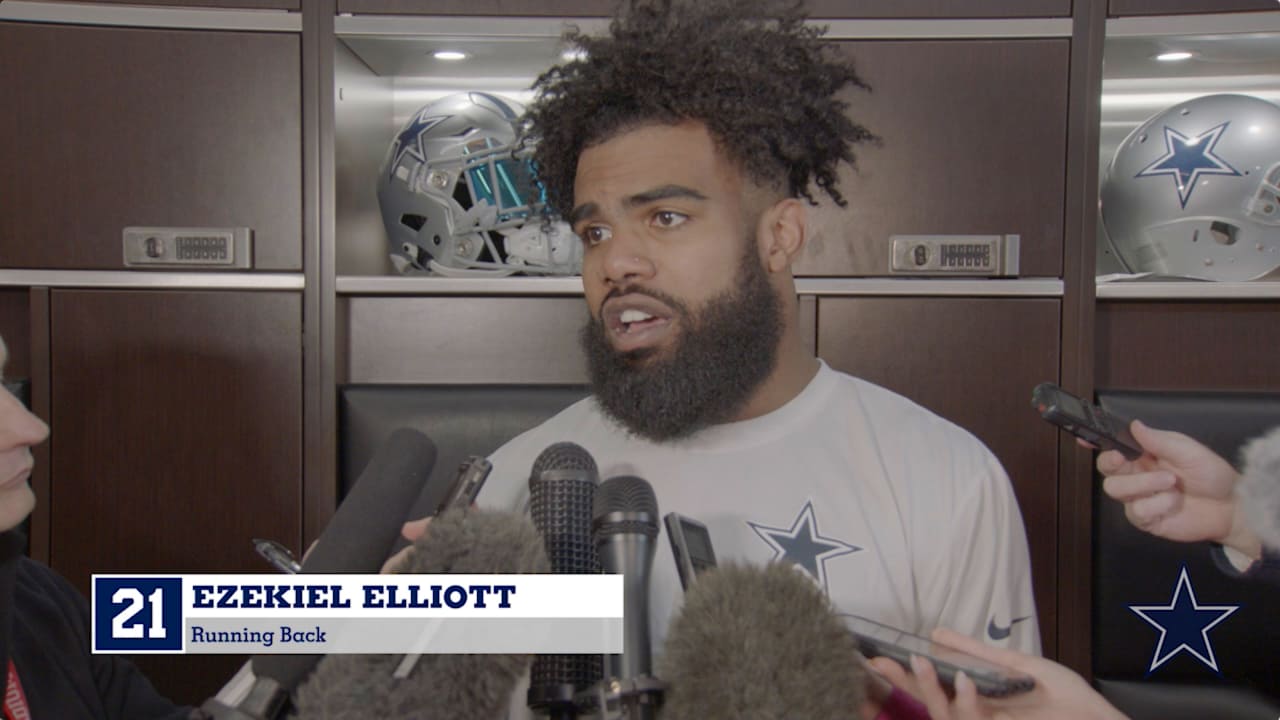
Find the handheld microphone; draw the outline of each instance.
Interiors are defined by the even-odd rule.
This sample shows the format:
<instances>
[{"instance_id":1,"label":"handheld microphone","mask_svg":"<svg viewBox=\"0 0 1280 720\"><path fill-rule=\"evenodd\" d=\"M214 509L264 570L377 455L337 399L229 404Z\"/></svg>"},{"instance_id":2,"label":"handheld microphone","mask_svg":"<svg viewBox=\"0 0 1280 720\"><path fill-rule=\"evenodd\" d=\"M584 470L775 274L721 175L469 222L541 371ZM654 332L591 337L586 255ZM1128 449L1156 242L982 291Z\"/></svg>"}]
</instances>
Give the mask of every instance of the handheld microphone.
<instances>
[{"instance_id":1,"label":"handheld microphone","mask_svg":"<svg viewBox=\"0 0 1280 720\"><path fill-rule=\"evenodd\" d=\"M405 512L423 490L436 458L436 446L425 435L413 429L402 428L393 432L378 449L302 563L301 573L349 573L376 572L385 560L406 519ZM213 718L275 718L284 710L290 695L319 661L319 655L256 655L250 661L253 678L252 684L246 683L242 670L224 691L236 683L235 694L245 693L244 686L248 685L247 694L234 700L224 699L224 693L206 702L201 710Z\"/></svg>"},{"instance_id":2,"label":"handheld microphone","mask_svg":"<svg viewBox=\"0 0 1280 720\"><path fill-rule=\"evenodd\" d=\"M1242 449L1242 460L1243 470L1236 489L1247 523L1265 546L1273 551L1280 552L1280 426L1251 441Z\"/></svg>"},{"instance_id":3,"label":"handheld microphone","mask_svg":"<svg viewBox=\"0 0 1280 720\"><path fill-rule=\"evenodd\" d=\"M800 570L791 564L773 563L759 568L728 564L703 571L685 595L683 606L672 622L658 667L659 676L667 680L662 720L701 720L714 717L795 718L855 718L864 698L867 679L859 661L857 640L836 614L824 592Z\"/></svg>"},{"instance_id":4,"label":"handheld microphone","mask_svg":"<svg viewBox=\"0 0 1280 720\"><path fill-rule=\"evenodd\" d=\"M662 699L662 685L652 675L652 663L648 603L650 576L658 532L658 509L655 494L650 484L640 477L620 476L604 481L595 493L592 526L593 537L604 573L624 575L624 653L606 656L606 673L597 692L598 704L605 717L652 720Z\"/></svg>"},{"instance_id":5,"label":"handheld microphone","mask_svg":"<svg viewBox=\"0 0 1280 720\"><path fill-rule=\"evenodd\" d=\"M327 655L296 694L297 717L330 720L437 718L486 719L496 717L505 708L514 688L533 658L527 654L427 654L420 657L407 677L394 677L399 655ZM540 536L527 518L517 513L451 509L433 520L427 533L413 544L415 549L399 572L409 574L478 574L547 573L550 568Z\"/></svg>"},{"instance_id":6,"label":"handheld microphone","mask_svg":"<svg viewBox=\"0 0 1280 720\"><path fill-rule=\"evenodd\" d=\"M529 480L531 520L542 537L553 573L600 573L600 565L591 536L592 504L598 481L597 466L590 453L580 446L570 442L560 442L547 447L534 462ZM599 655L560 654L537 656L532 667L527 698L528 707L555 720L572 720L578 713L575 694L591 686L601 675Z\"/></svg>"}]
</instances>

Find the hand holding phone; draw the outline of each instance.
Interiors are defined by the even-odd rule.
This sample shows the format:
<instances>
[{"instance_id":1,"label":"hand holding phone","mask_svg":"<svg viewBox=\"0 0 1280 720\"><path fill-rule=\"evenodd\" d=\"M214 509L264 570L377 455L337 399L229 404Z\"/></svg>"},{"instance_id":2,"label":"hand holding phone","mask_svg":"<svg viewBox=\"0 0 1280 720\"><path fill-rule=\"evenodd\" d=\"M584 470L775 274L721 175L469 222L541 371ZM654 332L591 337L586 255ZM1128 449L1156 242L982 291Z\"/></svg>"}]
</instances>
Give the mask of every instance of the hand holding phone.
<instances>
[{"instance_id":1,"label":"hand holding phone","mask_svg":"<svg viewBox=\"0 0 1280 720\"><path fill-rule=\"evenodd\" d=\"M1042 418L1103 450L1117 449L1127 460L1136 460L1145 453L1130 431L1130 419L1120 417L1069 393L1052 383L1046 382L1038 385L1033 391L1032 404L1040 413Z\"/></svg>"},{"instance_id":2,"label":"hand holding phone","mask_svg":"<svg viewBox=\"0 0 1280 720\"><path fill-rule=\"evenodd\" d=\"M979 694L988 697L1003 697L1027 692L1035 688L1035 680L1031 676L989 661L952 647L856 615L846 614L842 618L857 638L863 654L869 657L887 657L910 669L910 656L915 655L930 660L942 685L950 692L954 692L954 684L957 673L961 671L972 680Z\"/></svg>"}]
</instances>

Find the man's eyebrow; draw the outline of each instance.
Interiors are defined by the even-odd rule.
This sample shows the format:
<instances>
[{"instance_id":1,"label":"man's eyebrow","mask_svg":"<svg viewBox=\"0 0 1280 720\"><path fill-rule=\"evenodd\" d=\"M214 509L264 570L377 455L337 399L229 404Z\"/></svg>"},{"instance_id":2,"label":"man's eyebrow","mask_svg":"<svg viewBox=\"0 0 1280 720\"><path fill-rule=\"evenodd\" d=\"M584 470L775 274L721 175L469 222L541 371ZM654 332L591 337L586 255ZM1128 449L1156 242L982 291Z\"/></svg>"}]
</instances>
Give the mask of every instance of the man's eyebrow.
<instances>
[{"instance_id":1,"label":"man's eyebrow","mask_svg":"<svg viewBox=\"0 0 1280 720\"><path fill-rule=\"evenodd\" d=\"M702 201L708 198L697 190L685 186L669 184L629 196L626 200L627 205L633 207L641 206L658 201L673 198L682 198Z\"/></svg>"},{"instance_id":2,"label":"man's eyebrow","mask_svg":"<svg viewBox=\"0 0 1280 720\"><path fill-rule=\"evenodd\" d=\"M583 219L595 215L598 211L598 205L592 202L588 202L573 208L568 217L568 223L571 227L575 227Z\"/></svg>"},{"instance_id":3,"label":"man's eyebrow","mask_svg":"<svg viewBox=\"0 0 1280 720\"><path fill-rule=\"evenodd\" d=\"M640 207L655 202L672 198L682 198L703 201L707 200L706 196L695 189L680 185L668 184L632 195L625 199L625 204L630 207ZM589 201L573 209L569 214L568 221L571 227L575 227L582 220L596 214L599 210L598 204Z\"/></svg>"}]
</instances>

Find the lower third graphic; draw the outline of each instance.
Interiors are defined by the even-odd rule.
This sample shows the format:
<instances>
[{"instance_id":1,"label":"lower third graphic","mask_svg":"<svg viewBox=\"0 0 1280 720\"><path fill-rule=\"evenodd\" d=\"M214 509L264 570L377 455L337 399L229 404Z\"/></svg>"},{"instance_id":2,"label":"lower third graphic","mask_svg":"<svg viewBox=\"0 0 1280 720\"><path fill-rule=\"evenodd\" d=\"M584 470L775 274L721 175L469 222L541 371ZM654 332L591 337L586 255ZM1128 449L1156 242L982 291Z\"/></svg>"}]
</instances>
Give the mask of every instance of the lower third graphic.
<instances>
[{"instance_id":1,"label":"lower third graphic","mask_svg":"<svg viewBox=\"0 0 1280 720\"><path fill-rule=\"evenodd\" d=\"M181 578L173 577L125 576L93 577L93 643L95 652L159 652L170 653L183 651L183 588Z\"/></svg>"}]
</instances>

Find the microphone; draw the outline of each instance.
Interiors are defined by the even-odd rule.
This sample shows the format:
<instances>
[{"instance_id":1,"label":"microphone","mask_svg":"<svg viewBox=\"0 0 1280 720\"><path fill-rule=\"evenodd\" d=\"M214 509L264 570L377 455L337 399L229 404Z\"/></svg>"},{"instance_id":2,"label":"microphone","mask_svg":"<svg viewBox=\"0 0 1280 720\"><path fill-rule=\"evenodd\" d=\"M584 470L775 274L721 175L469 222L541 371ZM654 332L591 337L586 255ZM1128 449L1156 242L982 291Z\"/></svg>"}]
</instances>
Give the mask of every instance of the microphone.
<instances>
[{"instance_id":1,"label":"microphone","mask_svg":"<svg viewBox=\"0 0 1280 720\"><path fill-rule=\"evenodd\" d=\"M483 719L496 717L506 708L513 690L533 659L529 654L422 654L407 677L394 676L401 655L326 655L309 679L298 690L295 703L298 717L331 720L436 718ZM399 572L409 574L436 574L547 573L550 569L541 538L530 521L517 513L451 509L433 520L427 533L414 544L414 551Z\"/></svg>"},{"instance_id":2,"label":"microphone","mask_svg":"<svg viewBox=\"0 0 1280 720\"><path fill-rule=\"evenodd\" d=\"M667 680L662 720L699 720L715 717L806 718L854 718L865 697L866 678L858 660L858 641L837 616L824 592L794 565L772 562L760 568L729 564L706 570L684 596L684 604L672 622L658 667L659 676Z\"/></svg>"},{"instance_id":3,"label":"microphone","mask_svg":"<svg viewBox=\"0 0 1280 720\"><path fill-rule=\"evenodd\" d=\"M598 704L605 717L652 720L662 697L662 685L652 675L652 665L648 601L650 577L658 529L658 507L653 489L645 479L632 476L618 476L603 482L595 492L592 525L593 539L605 573L624 575L624 653L607 655L607 671L597 692Z\"/></svg>"},{"instance_id":4,"label":"microphone","mask_svg":"<svg viewBox=\"0 0 1280 720\"><path fill-rule=\"evenodd\" d=\"M349 573L376 572L385 560L406 519L405 511L424 490L438 451L433 442L420 432L409 428L402 428L393 432L378 449L302 563L301 573ZM208 700L200 709L212 718L276 718L284 709L290 695L319 661L319 655L255 655L250 662L253 678L251 686L241 670L218 697ZM231 692L233 687L238 696L248 684L247 694L231 702L219 698Z\"/></svg>"},{"instance_id":5,"label":"microphone","mask_svg":"<svg viewBox=\"0 0 1280 720\"><path fill-rule=\"evenodd\" d=\"M591 535L592 502L598 481L597 465L589 452L575 443L559 442L548 447L534 460L529 481L531 521L543 539L552 572L559 574L587 574L600 572L600 564ZM572 720L579 714L574 694L591 686L601 676L601 656L588 654L537 655L533 663L527 695L527 707L554 720Z\"/></svg>"},{"instance_id":6,"label":"microphone","mask_svg":"<svg viewBox=\"0 0 1280 720\"><path fill-rule=\"evenodd\" d=\"M1243 470L1236 489L1248 526L1256 533L1263 544L1272 551L1280 552L1280 426L1251 441L1242 449L1242 460Z\"/></svg>"}]
</instances>

